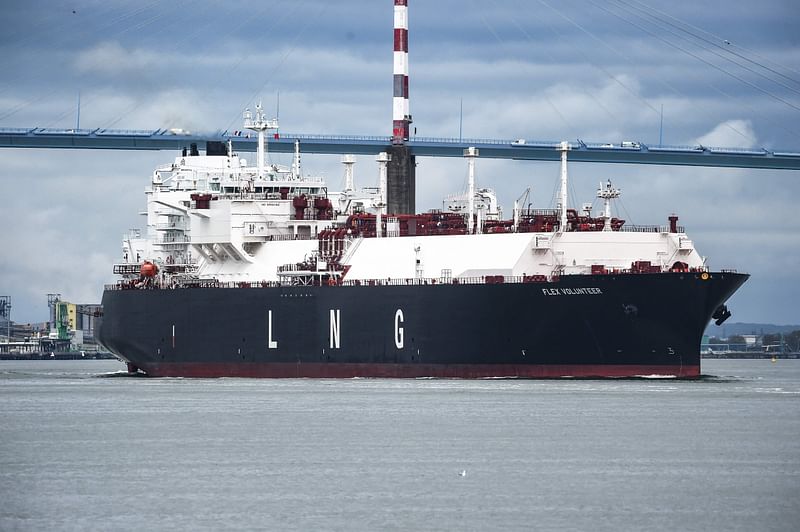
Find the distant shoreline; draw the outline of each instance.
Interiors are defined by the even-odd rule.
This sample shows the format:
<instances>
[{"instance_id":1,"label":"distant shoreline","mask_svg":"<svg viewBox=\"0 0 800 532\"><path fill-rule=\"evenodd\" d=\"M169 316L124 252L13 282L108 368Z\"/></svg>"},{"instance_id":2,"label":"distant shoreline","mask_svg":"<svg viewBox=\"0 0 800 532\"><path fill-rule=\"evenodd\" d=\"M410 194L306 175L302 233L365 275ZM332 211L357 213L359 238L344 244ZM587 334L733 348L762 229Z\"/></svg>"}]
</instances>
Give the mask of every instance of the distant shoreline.
<instances>
[{"instance_id":1,"label":"distant shoreline","mask_svg":"<svg viewBox=\"0 0 800 532\"><path fill-rule=\"evenodd\" d=\"M69 352L54 352L42 353L38 352L24 353L4 353L0 354L0 360L113 360L118 358L112 354L107 352L91 351L71 351Z\"/></svg>"},{"instance_id":2,"label":"distant shoreline","mask_svg":"<svg viewBox=\"0 0 800 532\"><path fill-rule=\"evenodd\" d=\"M770 359L774 358L779 359L800 359L800 353L796 352L788 353L753 352L744 352L730 351L732 352L712 353L701 353L701 359Z\"/></svg>"}]
</instances>

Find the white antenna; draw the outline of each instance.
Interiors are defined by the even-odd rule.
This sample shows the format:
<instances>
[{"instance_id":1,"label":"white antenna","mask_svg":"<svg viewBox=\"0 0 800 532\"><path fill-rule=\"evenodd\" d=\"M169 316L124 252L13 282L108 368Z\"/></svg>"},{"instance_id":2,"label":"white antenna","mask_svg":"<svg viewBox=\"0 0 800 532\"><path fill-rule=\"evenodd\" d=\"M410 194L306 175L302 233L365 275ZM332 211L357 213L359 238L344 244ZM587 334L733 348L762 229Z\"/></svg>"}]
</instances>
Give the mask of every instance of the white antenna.
<instances>
[{"instance_id":1,"label":"white antenna","mask_svg":"<svg viewBox=\"0 0 800 532\"><path fill-rule=\"evenodd\" d=\"M382 235L382 214L384 214L387 205L386 200L387 176L387 171L388 163L391 159L391 155L385 152L382 152L377 155L376 159L379 164L380 190L380 196L379 203L375 206L378 207L376 221L376 235L379 239Z\"/></svg>"},{"instance_id":2,"label":"white antenna","mask_svg":"<svg viewBox=\"0 0 800 532\"><path fill-rule=\"evenodd\" d=\"M297 139L295 139L294 146L294 156L292 168L292 172L295 178L301 178L301 166L300 145L300 141Z\"/></svg>"},{"instance_id":3,"label":"white antenna","mask_svg":"<svg viewBox=\"0 0 800 532\"><path fill-rule=\"evenodd\" d=\"M514 203L513 212L513 232L517 232L519 224L519 201L515 199Z\"/></svg>"},{"instance_id":4,"label":"white antenna","mask_svg":"<svg viewBox=\"0 0 800 532\"><path fill-rule=\"evenodd\" d=\"M597 192L597 197L604 200L604 224L603 231L612 231L611 222L611 218L610 203L611 199L618 198L621 194L621 190L612 187L610 180L609 179L605 187L603 187L602 181Z\"/></svg>"},{"instance_id":5,"label":"white antenna","mask_svg":"<svg viewBox=\"0 0 800 532\"><path fill-rule=\"evenodd\" d=\"M473 220L475 205L474 206L475 184L475 178L474 174L475 162L475 158L479 156L479 150L474 147L470 147L464 150L464 156L468 162L468 193L467 204L468 208L467 217L467 234L472 234L473 230Z\"/></svg>"}]
</instances>

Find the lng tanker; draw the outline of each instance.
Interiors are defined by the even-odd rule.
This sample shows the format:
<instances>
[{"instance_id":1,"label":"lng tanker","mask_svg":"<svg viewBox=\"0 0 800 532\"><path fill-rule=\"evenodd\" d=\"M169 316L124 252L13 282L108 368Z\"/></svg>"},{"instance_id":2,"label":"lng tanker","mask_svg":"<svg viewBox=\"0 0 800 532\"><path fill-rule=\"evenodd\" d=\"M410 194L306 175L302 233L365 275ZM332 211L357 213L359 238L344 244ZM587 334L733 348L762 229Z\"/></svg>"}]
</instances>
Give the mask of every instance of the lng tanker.
<instances>
[{"instance_id":1,"label":"lng tanker","mask_svg":"<svg viewBox=\"0 0 800 532\"><path fill-rule=\"evenodd\" d=\"M232 151L231 144L209 143L203 155L194 147L153 172L147 192L147 228L124 236L121 262L113 266L119 282L105 288L99 338L105 347L127 362L130 370L153 376L218 377L427 377L464 378L622 377L660 375L688 378L700 376L700 339L710 318L720 323L731 315L724 303L749 276L735 271L709 268L673 214L664 225L634 226L612 216L611 203L622 193L608 181L597 189L598 213L587 203L580 210L568 208L567 159L571 144L562 142L561 193L555 209L535 209L515 203L511 217L504 217L492 189L475 187L474 172L477 149L464 150L470 182L465 193L445 199L441 210L398 215L386 212L387 153L378 154L378 187L355 188L352 156L344 156L346 189L332 193L321 178L302 174L298 144L291 168L267 163L266 132L278 126L257 107L256 114L245 112L245 127L259 134L257 160L254 166Z\"/></svg>"}]
</instances>

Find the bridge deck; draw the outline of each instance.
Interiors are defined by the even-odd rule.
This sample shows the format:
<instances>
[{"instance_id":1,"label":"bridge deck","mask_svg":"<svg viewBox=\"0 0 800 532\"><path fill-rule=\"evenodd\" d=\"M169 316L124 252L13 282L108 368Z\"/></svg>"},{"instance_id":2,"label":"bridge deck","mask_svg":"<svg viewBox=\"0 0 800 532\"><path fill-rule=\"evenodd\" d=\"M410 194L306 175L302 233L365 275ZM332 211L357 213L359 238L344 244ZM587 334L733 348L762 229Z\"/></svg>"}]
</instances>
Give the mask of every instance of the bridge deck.
<instances>
[{"instance_id":1,"label":"bridge deck","mask_svg":"<svg viewBox=\"0 0 800 532\"><path fill-rule=\"evenodd\" d=\"M191 134L161 129L145 130L14 128L0 128L0 147L15 148L102 149L131 150L179 150L195 142L202 149L207 141L232 141L234 151L256 151L256 137L220 131L207 134ZM779 169L800 170L800 151L771 151L764 149L708 147L702 146L662 146L631 142L621 144L593 143L578 140L572 143L569 158L571 162L590 162ZM479 148L481 158L557 161L560 157L559 142L553 141L486 139L428 138L416 137L407 142L414 156L461 157L465 148L472 146ZM391 143L390 136L362 136L282 134L269 139L269 151L281 153L293 152L295 139L300 140L303 153L373 155L385 150Z\"/></svg>"}]
</instances>

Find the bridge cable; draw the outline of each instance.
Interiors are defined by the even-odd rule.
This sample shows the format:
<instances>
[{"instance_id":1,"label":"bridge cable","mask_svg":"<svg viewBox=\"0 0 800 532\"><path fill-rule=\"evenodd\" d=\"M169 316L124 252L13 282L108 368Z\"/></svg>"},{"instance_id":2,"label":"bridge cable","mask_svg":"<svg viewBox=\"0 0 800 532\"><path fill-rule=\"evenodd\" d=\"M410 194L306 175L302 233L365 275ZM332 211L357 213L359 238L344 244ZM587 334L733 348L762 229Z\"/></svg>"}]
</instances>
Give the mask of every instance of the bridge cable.
<instances>
[{"instance_id":1,"label":"bridge cable","mask_svg":"<svg viewBox=\"0 0 800 532\"><path fill-rule=\"evenodd\" d=\"M288 58L294 51L297 47L299 39L303 36L307 29L321 17L322 17L331 4L327 2L311 17L306 17L304 25L300 27L291 41L289 47L266 77L266 81L255 91L252 93L244 107L249 106L251 102L269 86L272 82L276 73L283 65ZM230 121L226 129L231 129L235 123L241 119L241 111L237 116ZM304 7L306 3L305 0L299 5ZM298 6L296 2L294 5Z\"/></svg>"},{"instance_id":2,"label":"bridge cable","mask_svg":"<svg viewBox=\"0 0 800 532\"><path fill-rule=\"evenodd\" d=\"M674 48L729 76L745 84L798 111L800 111L800 107L797 106L748 81L729 71L719 66L712 63L692 52L654 33L644 29L637 25L637 26L656 38L669 46Z\"/></svg>"},{"instance_id":3,"label":"bridge cable","mask_svg":"<svg viewBox=\"0 0 800 532\"><path fill-rule=\"evenodd\" d=\"M648 10L659 14L664 18L668 18L673 20L677 23L691 28L697 32L708 35L710 39L675 25L674 26L691 35L731 54L741 58L748 62L767 70L789 81L800 84L800 80L786 75L763 63L770 63L778 68L782 68L800 75L800 71L795 70L788 66L778 64L752 51L730 42L730 41L677 18L646 4L639 0L633 0ZM762 62L755 61L735 51L734 48L739 48L744 52L752 55L761 60ZM726 46L719 45L720 42L725 43Z\"/></svg>"},{"instance_id":4,"label":"bridge cable","mask_svg":"<svg viewBox=\"0 0 800 532\"><path fill-rule=\"evenodd\" d=\"M603 110L608 116L614 120L620 119L606 107L600 99L595 96L592 91L588 90L582 91L593 100L597 106ZM531 44L536 44L532 36L526 29L522 27L518 18L512 17L511 21L516 27ZM587 63L591 64L610 78L614 79L611 74L594 64L582 50L577 51L583 56ZM545 21L543 21L551 32L560 40L564 41L564 36L552 25ZM552 54L548 54L551 59L555 61L558 59Z\"/></svg>"},{"instance_id":5,"label":"bridge cable","mask_svg":"<svg viewBox=\"0 0 800 532\"><path fill-rule=\"evenodd\" d=\"M110 122L106 124L107 129L114 126L133 112L149 101L143 96L136 99ZM253 19L246 19L221 36L226 36L234 34L247 24ZM240 65L243 60L242 60L227 68L226 74L222 76L227 79L234 70ZM162 125L167 128L174 126L177 117ZM261 8L258 14L261 14L270 6L265 2L261 4ZM207 95L197 92L197 96L209 102L210 100ZM203 30L201 26L193 33L196 34ZM180 42L188 40L189 36L185 36Z\"/></svg>"},{"instance_id":6,"label":"bridge cable","mask_svg":"<svg viewBox=\"0 0 800 532\"><path fill-rule=\"evenodd\" d=\"M622 5L638 11L642 13L642 18L647 17L652 19L662 24L661 29L688 43L696 45L702 49L749 72L781 86L797 94L800 94L800 90L788 85L781 81L772 78L747 66L721 54L713 49L714 47L727 51L723 47L694 34L668 21L663 20L644 9L634 5L627 4L621 0L616 1ZM712 46L703 46L680 35L665 26L671 26L698 39L711 45ZM744 59L748 59L738 54L734 54ZM754 64L761 66L757 63Z\"/></svg>"},{"instance_id":7,"label":"bridge cable","mask_svg":"<svg viewBox=\"0 0 800 532\"><path fill-rule=\"evenodd\" d=\"M762 116L768 121L777 127L789 133L793 136L800 136L796 131L788 128L782 124L776 122L755 109L746 102L735 96L723 90L710 82L706 82L707 86L716 92L730 99L747 108L754 114ZM619 14L608 9L600 3L591 0L587 0L597 8L637 28L643 32L674 47L670 42L663 39L650 30L631 20ZM722 124L749 142L755 141L751 137L732 126L728 120ZM674 89L685 98L689 97L678 89Z\"/></svg>"},{"instance_id":8,"label":"bridge cable","mask_svg":"<svg viewBox=\"0 0 800 532\"><path fill-rule=\"evenodd\" d=\"M5 119L28 107L57 92L62 91L62 87L52 85L53 89L38 96L34 96L18 104L0 115L0 120ZM100 29L110 27L117 23L130 19L153 6L159 4L158 0L152 2L144 6L137 7L127 12L121 14L115 18L109 21L101 16L102 23ZM65 45L71 38L80 37L80 35L91 33L97 33L98 29L86 24L86 20L79 21L85 29L82 33L49 31L48 34L55 34L63 36L60 40L56 40L53 44L57 45L59 43ZM41 70L38 75L28 80L47 79L50 74L47 70ZM60 120L76 111L71 106L69 110L61 114L57 120ZM125 32L130 28L126 28L111 34L111 36L115 36ZM91 94L84 98L84 103L90 102L94 99ZM167 15L162 13L160 16L151 18L150 20L156 20L162 18ZM19 80L24 75L20 74L14 79ZM0 94L6 90L7 89L0 89Z\"/></svg>"},{"instance_id":9,"label":"bridge cable","mask_svg":"<svg viewBox=\"0 0 800 532\"><path fill-rule=\"evenodd\" d=\"M553 7L544 0L540 0L538 1L590 37L598 41L602 44L609 46L604 40L589 31L572 19L557 9ZM642 102L654 112L660 116L660 110L655 107L639 94L616 77L606 72L609 77L636 98Z\"/></svg>"},{"instance_id":10,"label":"bridge cable","mask_svg":"<svg viewBox=\"0 0 800 532\"><path fill-rule=\"evenodd\" d=\"M563 114L546 94L541 94L541 96L558 117L561 119L568 128L576 132L577 130ZM506 44L495 31L491 25L487 21L479 7L475 5L476 0L470 0L474 7L473 11L477 11L480 15L481 19L489 33L497 40L499 44L504 45Z\"/></svg>"}]
</instances>

